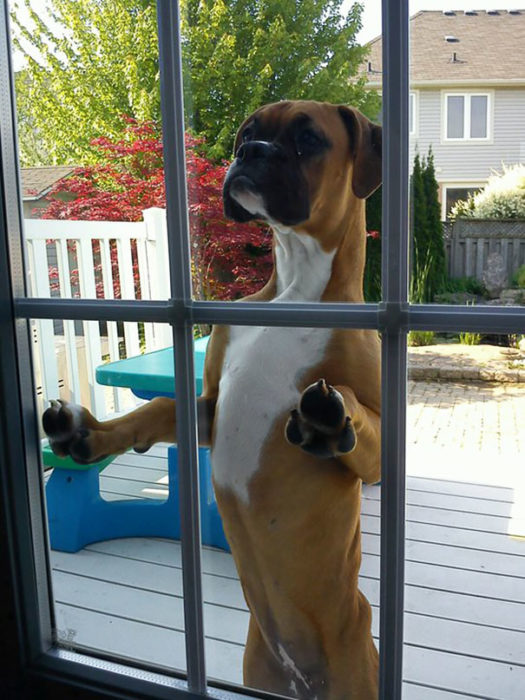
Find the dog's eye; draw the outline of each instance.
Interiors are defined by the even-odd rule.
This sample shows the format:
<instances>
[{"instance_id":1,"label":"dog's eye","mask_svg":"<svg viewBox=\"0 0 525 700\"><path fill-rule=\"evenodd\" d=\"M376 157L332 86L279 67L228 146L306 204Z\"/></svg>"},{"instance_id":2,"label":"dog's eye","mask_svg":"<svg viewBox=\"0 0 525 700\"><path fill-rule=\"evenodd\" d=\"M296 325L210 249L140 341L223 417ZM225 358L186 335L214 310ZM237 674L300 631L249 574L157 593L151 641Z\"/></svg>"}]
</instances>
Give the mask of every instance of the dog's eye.
<instances>
[{"instance_id":1,"label":"dog's eye","mask_svg":"<svg viewBox=\"0 0 525 700\"><path fill-rule=\"evenodd\" d=\"M244 143L253 139L254 135L254 131L253 127L248 127L243 130L241 137L243 143Z\"/></svg>"},{"instance_id":2,"label":"dog's eye","mask_svg":"<svg viewBox=\"0 0 525 700\"><path fill-rule=\"evenodd\" d=\"M296 148L298 155L302 155L307 152L311 152L316 150L322 144L322 140L316 132L311 129L305 129L298 134L296 138Z\"/></svg>"}]
</instances>

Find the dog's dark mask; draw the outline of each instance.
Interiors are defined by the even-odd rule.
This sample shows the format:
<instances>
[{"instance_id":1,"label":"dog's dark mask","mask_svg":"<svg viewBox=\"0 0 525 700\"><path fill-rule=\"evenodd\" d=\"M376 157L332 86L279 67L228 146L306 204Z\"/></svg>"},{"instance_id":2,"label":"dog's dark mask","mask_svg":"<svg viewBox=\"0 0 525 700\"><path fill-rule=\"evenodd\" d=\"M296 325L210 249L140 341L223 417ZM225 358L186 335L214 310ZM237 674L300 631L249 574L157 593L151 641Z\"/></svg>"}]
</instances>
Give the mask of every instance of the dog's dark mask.
<instances>
[{"instance_id":1,"label":"dog's dark mask","mask_svg":"<svg viewBox=\"0 0 525 700\"><path fill-rule=\"evenodd\" d=\"M313 127L310 119L306 116L284 125L264 125L255 117L248 120L240 129L236 141L235 159L229 169L224 183L223 194L225 215L241 223L254 219L262 219L287 226L294 226L309 219L310 211L308 184L300 166L305 161L319 155L331 146L326 138Z\"/></svg>"},{"instance_id":2,"label":"dog's dark mask","mask_svg":"<svg viewBox=\"0 0 525 700\"><path fill-rule=\"evenodd\" d=\"M285 101L259 109L241 125L235 140L235 158L227 173L223 190L225 216L240 222L259 219L286 226L294 226L309 220L315 194L310 192L306 173L312 173L322 167L322 160L334 147L328 136L308 112L311 105L318 109L318 103L306 103L303 111L301 102L295 103ZM337 113L348 134L348 144L344 148L353 164L352 188L355 196L364 200L381 182L381 128L373 124L353 108L325 105Z\"/></svg>"}]
</instances>

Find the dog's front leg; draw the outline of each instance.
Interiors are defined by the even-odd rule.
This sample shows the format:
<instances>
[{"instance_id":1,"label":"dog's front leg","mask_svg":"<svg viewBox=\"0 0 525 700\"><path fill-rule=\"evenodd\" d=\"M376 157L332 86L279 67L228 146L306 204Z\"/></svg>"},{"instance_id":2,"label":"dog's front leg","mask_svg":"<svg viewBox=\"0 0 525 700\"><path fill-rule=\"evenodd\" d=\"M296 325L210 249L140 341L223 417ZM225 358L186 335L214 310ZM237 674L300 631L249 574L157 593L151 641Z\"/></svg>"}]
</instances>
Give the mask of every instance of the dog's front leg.
<instances>
[{"instance_id":1,"label":"dog's front leg","mask_svg":"<svg viewBox=\"0 0 525 700\"><path fill-rule=\"evenodd\" d=\"M358 401L353 390L345 386L330 386L323 378L306 388L302 395L297 408L292 411L286 426L286 436L289 442L297 445L305 451L321 458L337 458L365 482L372 483L380 480L380 416Z\"/></svg>"},{"instance_id":2,"label":"dog's front leg","mask_svg":"<svg viewBox=\"0 0 525 700\"><path fill-rule=\"evenodd\" d=\"M86 409L80 406L62 401L53 401L51 406L43 414L43 426L54 452L61 457L70 456L77 462L83 464L93 463L108 455L121 454L132 448L139 452L145 452L156 442L174 442L176 433L176 400L167 398L158 397L126 415L116 419L100 422ZM216 398L198 397L197 402L197 410L199 437L199 445L210 445Z\"/></svg>"}]
</instances>

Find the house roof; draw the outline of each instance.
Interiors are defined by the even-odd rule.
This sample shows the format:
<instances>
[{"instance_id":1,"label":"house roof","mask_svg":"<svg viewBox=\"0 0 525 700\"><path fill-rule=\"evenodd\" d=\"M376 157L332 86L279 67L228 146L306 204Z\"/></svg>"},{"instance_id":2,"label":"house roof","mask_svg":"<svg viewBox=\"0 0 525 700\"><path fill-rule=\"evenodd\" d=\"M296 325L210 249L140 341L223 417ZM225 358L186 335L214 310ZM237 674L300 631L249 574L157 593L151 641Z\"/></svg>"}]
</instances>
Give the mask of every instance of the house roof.
<instances>
[{"instance_id":1,"label":"house roof","mask_svg":"<svg viewBox=\"0 0 525 700\"><path fill-rule=\"evenodd\" d=\"M410 79L412 85L429 83L446 84L485 83L489 84L525 82L525 10L476 11L421 11L410 18ZM380 84L382 75L382 38L378 37L369 43L370 52L362 71L370 84Z\"/></svg>"},{"instance_id":2,"label":"house roof","mask_svg":"<svg viewBox=\"0 0 525 700\"><path fill-rule=\"evenodd\" d=\"M23 200L36 200L45 195L55 183L74 172L77 166L43 166L45 167L21 168L22 192L22 196Z\"/></svg>"}]
</instances>

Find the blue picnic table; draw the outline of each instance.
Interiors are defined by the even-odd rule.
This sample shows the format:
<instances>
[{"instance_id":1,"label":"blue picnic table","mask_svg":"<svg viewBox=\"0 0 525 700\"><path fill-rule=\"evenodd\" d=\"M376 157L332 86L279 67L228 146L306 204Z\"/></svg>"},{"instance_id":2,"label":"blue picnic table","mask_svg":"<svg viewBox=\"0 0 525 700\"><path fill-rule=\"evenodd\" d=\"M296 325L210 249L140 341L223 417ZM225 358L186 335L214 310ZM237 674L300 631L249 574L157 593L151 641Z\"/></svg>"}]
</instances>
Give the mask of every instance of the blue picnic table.
<instances>
[{"instance_id":1,"label":"blue picnic table","mask_svg":"<svg viewBox=\"0 0 525 700\"><path fill-rule=\"evenodd\" d=\"M43 449L44 464L55 468L46 486L49 528L52 549L75 552L92 542L122 537L165 537L180 540L179 484L178 475L179 462L177 445L168 447L168 498L162 501L144 498L108 501L100 495L100 474L115 458L110 457L91 465L77 465L69 458L64 459L56 457L48 446ZM129 388L136 396L149 400L157 396L175 397L174 357L172 347L102 365L96 369L96 382L108 386ZM208 448L198 448L202 544L230 550L225 537L212 486L210 453ZM205 353L209 336L194 341L196 395L201 395Z\"/></svg>"}]
</instances>

